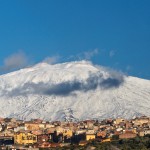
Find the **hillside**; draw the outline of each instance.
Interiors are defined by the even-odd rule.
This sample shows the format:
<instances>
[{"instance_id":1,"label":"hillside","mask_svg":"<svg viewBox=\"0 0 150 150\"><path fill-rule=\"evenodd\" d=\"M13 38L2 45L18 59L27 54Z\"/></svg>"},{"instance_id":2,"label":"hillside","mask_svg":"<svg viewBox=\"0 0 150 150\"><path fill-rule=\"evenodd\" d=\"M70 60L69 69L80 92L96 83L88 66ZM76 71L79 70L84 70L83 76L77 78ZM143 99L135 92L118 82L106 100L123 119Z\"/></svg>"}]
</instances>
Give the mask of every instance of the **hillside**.
<instances>
[{"instance_id":1,"label":"hillside","mask_svg":"<svg viewBox=\"0 0 150 150\"><path fill-rule=\"evenodd\" d=\"M128 76L101 66L96 66L89 62L85 61L78 61L74 62L70 62L52 65L45 63L40 63L29 68L22 69L18 71L7 74L0 76L0 113L1 117L13 117L21 119L42 118L48 120L61 120L68 119L66 120L87 119L102 119L111 117L122 117L129 118L140 115L145 115L150 116L150 81L134 77Z\"/></svg>"}]
</instances>

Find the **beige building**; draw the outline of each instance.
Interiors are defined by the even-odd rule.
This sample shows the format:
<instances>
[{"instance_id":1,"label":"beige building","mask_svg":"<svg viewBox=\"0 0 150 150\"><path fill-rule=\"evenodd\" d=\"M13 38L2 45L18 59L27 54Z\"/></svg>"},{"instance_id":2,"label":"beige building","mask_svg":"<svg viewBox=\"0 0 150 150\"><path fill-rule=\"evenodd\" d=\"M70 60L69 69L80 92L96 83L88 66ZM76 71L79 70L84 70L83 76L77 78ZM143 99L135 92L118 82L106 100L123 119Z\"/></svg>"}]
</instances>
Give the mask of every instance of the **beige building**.
<instances>
[{"instance_id":1,"label":"beige building","mask_svg":"<svg viewBox=\"0 0 150 150\"><path fill-rule=\"evenodd\" d=\"M40 128L38 123L26 122L25 125L25 130L34 131L35 130L39 130Z\"/></svg>"},{"instance_id":2,"label":"beige building","mask_svg":"<svg viewBox=\"0 0 150 150\"><path fill-rule=\"evenodd\" d=\"M120 137L118 138L122 139L135 138L137 135L134 133L124 133L118 136Z\"/></svg>"},{"instance_id":3,"label":"beige building","mask_svg":"<svg viewBox=\"0 0 150 150\"><path fill-rule=\"evenodd\" d=\"M93 140L96 138L95 134L86 134L86 141Z\"/></svg>"},{"instance_id":4,"label":"beige building","mask_svg":"<svg viewBox=\"0 0 150 150\"><path fill-rule=\"evenodd\" d=\"M21 144L25 145L29 144L33 144L37 142L37 136L31 133L27 132L23 132L21 133L15 133L14 138L14 143L17 144Z\"/></svg>"}]
</instances>

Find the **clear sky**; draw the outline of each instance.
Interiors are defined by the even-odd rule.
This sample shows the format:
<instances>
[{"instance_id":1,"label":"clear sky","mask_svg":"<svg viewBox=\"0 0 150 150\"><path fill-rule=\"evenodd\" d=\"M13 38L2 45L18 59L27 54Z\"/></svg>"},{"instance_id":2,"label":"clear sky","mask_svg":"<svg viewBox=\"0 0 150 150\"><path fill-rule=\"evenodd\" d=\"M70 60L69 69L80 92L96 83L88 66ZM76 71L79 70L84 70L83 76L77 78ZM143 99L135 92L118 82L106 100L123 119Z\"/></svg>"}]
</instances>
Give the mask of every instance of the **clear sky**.
<instances>
[{"instance_id":1,"label":"clear sky","mask_svg":"<svg viewBox=\"0 0 150 150\"><path fill-rule=\"evenodd\" d=\"M114 68L118 70L121 70L131 75L143 78L150 79L150 0L0 0L0 64L1 68L5 68L14 67L12 63L22 63L23 66L26 63L38 63L46 58L52 61L61 61L59 62L83 59L88 59L97 64Z\"/></svg>"}]
</instances>

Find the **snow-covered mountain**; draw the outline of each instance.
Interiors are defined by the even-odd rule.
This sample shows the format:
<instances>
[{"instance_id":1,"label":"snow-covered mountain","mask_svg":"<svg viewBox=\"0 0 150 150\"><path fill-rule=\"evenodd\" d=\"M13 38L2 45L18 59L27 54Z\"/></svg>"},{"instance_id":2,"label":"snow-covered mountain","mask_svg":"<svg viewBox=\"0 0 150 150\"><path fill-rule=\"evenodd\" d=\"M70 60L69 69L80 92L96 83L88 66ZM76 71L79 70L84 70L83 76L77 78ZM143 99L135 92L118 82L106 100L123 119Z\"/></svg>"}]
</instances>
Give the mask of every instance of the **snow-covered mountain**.
<instances>
[{"instance_id":1,"label":"snow-covered mountain","mask_svg":"<svg viewBox=\"0 0 150 150\"><path fill-rule=\"evenodd\" d=\"M40 63L32 67L23 69L4 75L0 76L0 117L13 117L21 119L42 118L48 120L61 120L68 119L66 120L87 119L100 119L116 117L122 117L129 118L140 115L145 115L150 116L150 81L129 76L123 74L109 69L101 66L96 66L89 62L85 61L79 61L75 62L71 62L52 65L45 63Z\"/></svg>"}]
</instances>

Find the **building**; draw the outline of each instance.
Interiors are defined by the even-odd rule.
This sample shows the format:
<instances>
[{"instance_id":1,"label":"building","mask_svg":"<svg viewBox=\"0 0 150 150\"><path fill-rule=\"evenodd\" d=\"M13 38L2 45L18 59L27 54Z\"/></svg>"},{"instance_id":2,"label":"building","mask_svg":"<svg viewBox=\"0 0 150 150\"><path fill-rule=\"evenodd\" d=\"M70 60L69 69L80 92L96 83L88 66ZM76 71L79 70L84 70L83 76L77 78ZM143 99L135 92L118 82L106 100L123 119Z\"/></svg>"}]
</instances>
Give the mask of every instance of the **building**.
<instances>
[{"instance_id":1,"label":"building","mask_svg":"<svg viewBox=\"0 0 150 150\"><path fill-rule=\"evenodd\" d=\"M33 131L36 130L40 130L39 124L38 123L26 122L25 125L25 130Z\"/></svg>"},{"instance_id":2,"label":"building","mask_svg":"<svg viewBox=\"0 0 150 150\"><path fill-rule=\"evenodd\" d=\"M96 136L94 135L96 134L86 134L86 138L87 142L89 140L94 140Z\"/></svg>"},{"instance_id":3,"label":"building","mask_svg":"<svg viewBox=\"0 0 150 150\"><path fill-rule=\"evenodd\" d=\"M17 132L19 133L15 133L14 136L14 143L16 144L20 144L27 145L37 143L37 136L29 132Z\"/></svg>"},{"instance_id":4,"label":"building","mask_svg":"<svg viewBox=\"0 0 150 150\"><path fill-rule=\"evenodd\" d=\"M48 142L50 138L49 135L45 134L41 134L43 135L38 135L37 138L37 143L41 143Z\"/></svg>"},{"instance_id":5,"label":"building","mask_svg":"<svg viewBox=\"0 0 150 150\"><path fill-rule=\"evenodd\" d=\"M126 132L128 133L124 133L118 136L120 137L118 138L122 139L135 138L136 136L136 134L131 132Z\"/></svg>"}]
</instances>

